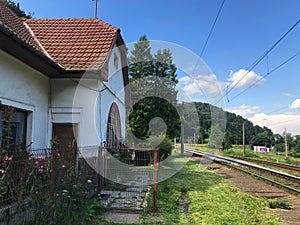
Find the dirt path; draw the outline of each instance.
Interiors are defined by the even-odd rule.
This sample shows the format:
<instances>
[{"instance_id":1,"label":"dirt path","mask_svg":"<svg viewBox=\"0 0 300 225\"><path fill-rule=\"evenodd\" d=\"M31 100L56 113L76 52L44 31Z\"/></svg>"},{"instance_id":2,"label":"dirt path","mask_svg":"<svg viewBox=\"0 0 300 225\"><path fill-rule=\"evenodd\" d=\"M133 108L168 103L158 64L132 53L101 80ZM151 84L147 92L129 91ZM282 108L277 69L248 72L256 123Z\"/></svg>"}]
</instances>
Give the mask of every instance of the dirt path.
<instances>
[{"instance_id":1,"label":"dirt path","mask_svg":"<svg viewBox=\"0 0 300 225\"><path fill-rule=\"evenodd\" d=\"M270 185L266 184L251 177L247 175L241 174L241 173L227 167L218 164L212 163L210 166L215 172L224 178L232 182L235 187L241 191L256 197L264 197L270 199L274 199L280 201L289 201L292 206L292 210L276 209L268 209L268 211L274 214L279 217L280 217L282 225L300 225L300 198L290 194L284 191Z\"/></svg>"}]
</instances>

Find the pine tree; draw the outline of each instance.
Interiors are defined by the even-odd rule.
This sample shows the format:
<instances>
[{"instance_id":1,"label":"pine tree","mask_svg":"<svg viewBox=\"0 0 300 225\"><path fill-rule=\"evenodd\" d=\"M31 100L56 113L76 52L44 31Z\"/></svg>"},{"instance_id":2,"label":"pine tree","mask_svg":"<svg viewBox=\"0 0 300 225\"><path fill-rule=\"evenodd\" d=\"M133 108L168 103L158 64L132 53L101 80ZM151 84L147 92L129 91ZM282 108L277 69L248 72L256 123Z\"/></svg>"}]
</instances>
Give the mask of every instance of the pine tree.
<instances>
[{"instance_id":1,"label":"pine tree","mask_svg":"<svg viewBox=\"0 0 300 225\"><path fill-rule=\"evenodd\" d=\"M151 133L149 126L150 121L156 117L162 118L165 122L167 126L167 135L171 138L176 137L178 134L180 119L176 110L172 104L176 104L177 94L175 87L178 81L177 79L176 68L173 62L171 51L168 49L158 50L156 54L152 55L149 41L147 39L146 35L143 35L135 45L128 60L129 62L129 71L131 99L134 104L129 114L129 125L131 130L137 138L145 139L149 137ZM161 130L163 127L161 123L157 122L154 126L157 131Z\"/></svg>"},{"instance_id":2,"label":"pine tree","mask_svg":"<svg viewBox=\"0 0 300 225\"><path fill-rule=\"evenodd\" d=\"M228 131L227 133L226 131L224 139L221 146L221 151L223 151L228 150L232 148L232 146L230 142L230 139Z\"/></svg>"},{"instance_id":3,"label":"pine tree","mask_svg":"<svg viewBox=\"0 0 300 225\"><path fill-rule=\"evenodd\" d=\"M20 8L20 6L18 2L17 4L11 0L1 0L5 5L19 17L24 18L32 18L32 13L28 13L28 14L23 10Z\"/></svg>"}]
</instances>

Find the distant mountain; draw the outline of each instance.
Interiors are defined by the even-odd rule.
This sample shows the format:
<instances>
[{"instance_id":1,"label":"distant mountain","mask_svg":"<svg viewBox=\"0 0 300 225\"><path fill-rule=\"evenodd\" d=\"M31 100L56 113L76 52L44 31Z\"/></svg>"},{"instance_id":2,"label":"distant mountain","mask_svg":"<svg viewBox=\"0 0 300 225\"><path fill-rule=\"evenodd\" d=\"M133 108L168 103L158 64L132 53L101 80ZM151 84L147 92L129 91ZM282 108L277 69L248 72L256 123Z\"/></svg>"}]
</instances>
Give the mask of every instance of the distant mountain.
<instances>
[{"instance_id":1,"label":"distant mountain","mask_svg":"<svg viewBox=\"0 0 300 225\"><path fill-rule=\"evenodd\" d=\"M218 128L218 127L228 133L228 136L231 144L242 144L243 137L242 132L242 127L244 122L245 130L245 144L256 145L262 145L271 146L274 142L274 135L271 129L265 127L261 127L254 124L248 120L240 116L230 112L225 111L221 108L212 105L207 103L197 102L193 102L189 103L185 103L185 110L187 107L189 112L189 108L196 108L198 114L199 120L199 126L200 132L196 132L199 134L197 138L199 143L207 143L211 135L211 131L212 127ZM213 125L212 122L212 114L213 116Z\"/></svg>"}]
</instances>

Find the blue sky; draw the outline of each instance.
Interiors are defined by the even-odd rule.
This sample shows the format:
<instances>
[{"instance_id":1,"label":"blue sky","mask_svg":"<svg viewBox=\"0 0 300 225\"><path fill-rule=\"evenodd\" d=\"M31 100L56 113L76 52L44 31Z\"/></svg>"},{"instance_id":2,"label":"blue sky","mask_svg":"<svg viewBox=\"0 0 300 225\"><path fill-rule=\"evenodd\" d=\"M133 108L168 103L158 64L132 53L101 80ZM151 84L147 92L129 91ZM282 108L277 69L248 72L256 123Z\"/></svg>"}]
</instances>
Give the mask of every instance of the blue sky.
<instances>
[{"instance_id":1,"label":"blue sky","mask_svg":"<svg viewBox=\"0 0 300 225\"><path fill-rule=\"evenodd\" d=\"M300 76L300 54L264 79L263 76L300 51L300 23L251 71L247 71L254 62L261 56L285 33L300 19L300 0L225 0L222 10L200 61L196 64L207 64L212 74L206 74L206 80L217 83L223 92L234 86L227 96L224 96L223 101L216 104L229 111L237 113L259 125L265 125L269 127L276 133L282 134L285 128L293 134L300 134L300 99ZM146 34L149 40L158 40L173 43L192 52L195 56L199 56L201 52L223 0L154 0L150 1L142 0L99 0L98 17L103 20L121 29L121 33L126 43L136 42L141 35ZM21 8L28 12L33 12L35 18L84 18L93 17L94 11L94 2L90 0L66 0L62 1L54 0L49 1L43 0L19 0ZM203 100L203 94L193 84L204 80L200 71L193 70L193 82L188 82L184 74L180 74L181 87L190 94L192 100ZM208 92L215 86L214 85L204 85ZM236 83L243 75L247 74L243 80L237 84ZM253 86L241 94L249 85Z\"/></svg>"}]
</instances>

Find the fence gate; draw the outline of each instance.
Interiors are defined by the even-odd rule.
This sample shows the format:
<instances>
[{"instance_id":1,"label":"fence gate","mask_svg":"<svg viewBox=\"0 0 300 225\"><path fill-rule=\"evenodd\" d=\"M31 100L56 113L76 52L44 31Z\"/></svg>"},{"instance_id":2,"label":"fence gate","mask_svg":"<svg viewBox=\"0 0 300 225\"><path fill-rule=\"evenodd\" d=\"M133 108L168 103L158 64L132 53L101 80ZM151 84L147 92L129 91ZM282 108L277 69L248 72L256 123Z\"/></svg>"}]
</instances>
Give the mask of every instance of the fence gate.
<instances>
[{"instance_id":1,"label":"fence gate","mask_svg":"<svg viewBox=\"0 0 300 225\"><path fill-rule=\"evenodd\" d=\"M102 149L101 160L102 162L106 161L105 166L101 174L105 174L105 180L100 195L102 203L107 209L131 210L140 211L138 210L151 209L156 212L157 169L158 163L158 148L110 148L106 149ZM148 206L147 204L147 200L150 196L152 200ZM106 152L106 154L102 153Z\"/></svg>"}]
</instances>

